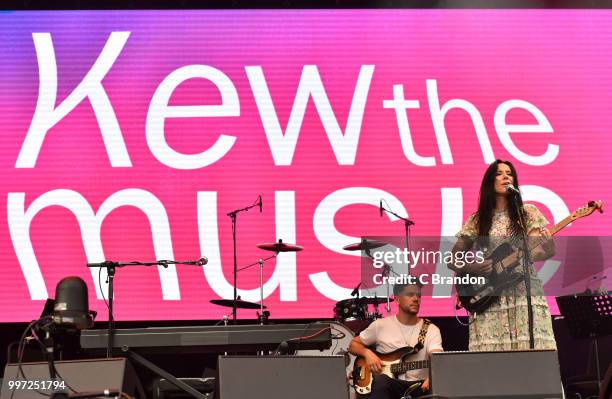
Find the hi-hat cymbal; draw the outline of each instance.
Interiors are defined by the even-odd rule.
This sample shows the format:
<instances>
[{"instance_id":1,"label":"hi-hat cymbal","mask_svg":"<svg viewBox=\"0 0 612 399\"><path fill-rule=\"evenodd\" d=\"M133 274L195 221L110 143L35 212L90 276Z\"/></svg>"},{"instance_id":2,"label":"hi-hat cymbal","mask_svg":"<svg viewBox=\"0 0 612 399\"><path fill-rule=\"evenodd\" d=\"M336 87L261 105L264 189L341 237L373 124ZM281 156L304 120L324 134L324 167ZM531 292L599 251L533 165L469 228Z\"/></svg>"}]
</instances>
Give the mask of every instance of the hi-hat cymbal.
<instances>
[{"instance_id":1,"label":"hi-hat cymbal","mask_svg":"<svg viewBox=\"0 0 612 399\"><path fill-rule=\"evenodd\" d=\"M256 303L240 300L242 299L236 299L236 308L249 309L260 309L261 305ZM229 307L233 308L234 304L234 300L230 299L214 299L209 301L210 303L221 306ZM262 307L266 310L266 305Z\"/></svg>"},{"instance_id":2,"label":"hi-hat cymbal","mask_svg":"<svg viewBox=\"0 0 612 399\"><path fill-rule=\"evenodd\" d=\"M370 239L364 239L360 242L356 243L347 245L343 247L344 250L351 251L355 251L368 250L378 248L387 245L388 243L376 240Z\"/></svg>"},{"instance_id":3,"label":"hi-hat cymbal","mask_svg":"<svg viewBox=\"0 0 612 399\"><path fill-rule=\"evenodd\" d=\"M295 252L303 250L303 247L298 245L284 243L279 238L279 241L274 243L264 243L256 244L257 247L264 250L276 252Z\"/></svg>"}]
</instances>

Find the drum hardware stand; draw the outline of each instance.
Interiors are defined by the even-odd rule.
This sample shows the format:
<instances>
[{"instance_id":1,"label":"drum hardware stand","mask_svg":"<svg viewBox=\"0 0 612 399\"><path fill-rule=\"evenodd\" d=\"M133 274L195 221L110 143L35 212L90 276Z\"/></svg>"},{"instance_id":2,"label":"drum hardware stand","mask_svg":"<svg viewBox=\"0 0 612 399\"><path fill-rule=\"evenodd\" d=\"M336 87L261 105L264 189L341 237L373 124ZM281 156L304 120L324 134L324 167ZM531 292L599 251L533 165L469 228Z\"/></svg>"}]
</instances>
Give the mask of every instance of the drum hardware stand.
<instances>
[{"instance_id":1,"label":"drum hardware stand","mask_svg":"<svg viewBox=\"0 0 612 399\"><path fill-rule=\"evenodd\" d=\"M390 300L391 291L390 290L390 283L388 279L387 278L386 285L386 301L387 303L386 308L387 316L390 316L391 311ZM383 267L383 274L382 272L383 277L389 277L391 271L392 271L390 266L385 264Z\"/></svg>"},{"instance_id":2,"label":"drum hardware stand","mask_svg":"<svg viewBox=\"0 0 612 399\"><path fill-rule=\"evenodd\" d=\"M107 344L107 358L111 358L113 350L114 319L113 314L114 288L114 279L116 268L130 266L162 266L166 268L170 265L180 264L204 266L208 261L204 256L198 260L194 261L183 261L161 260L153 262L142 262L138 261L126 262L106 261L99 263L87 263L87 268L101 268L103 267L107 269L108 297L108 321Z\"/></svg>"},{"instance_id":3,"label":"drum hardware stand","mask_svg":"<svg viewBox=\"0 0 612 399\"><path fill-rule=\"evenodd\" d=\"M232 318L233 324L237 324L236 315L236 303L238 295L237 294L237 261L236 230L237 214L244 211L247 211L253 208L258 207L260 208L260 214L262 210L262 199L260 194L255 204L248 206L244 208L234 210L226 214L231 218L232 224L233 254L233 298L234 304L232 308Z\"/></svg>"},{"instance_id":4,"label":"drum hardware stand","mask_svg":"<svg viewBox=\"0 0 612 399\"><path fill-rule=\"evenodd\" d=\"M382 211L393 215L404 222L405 238L405 242L406 250L409 250L409 240L410 226L414 225L415 223L406 217L401 216L389 209L385 208L383 204L383 200L381 200L380 205L380 214L382 218ZM408 264L408 275L411 275L411 266L412 265Z\"/></svg>"},{"instance_id":5,"label":"drum hardware stand","mask_svg":"<svg viewBox=\"0 0 612 399\"><path fill-rule=\"evenodd\" d=\"M375 310L372 316L373 320L375 320L382 317L379 311L378 306L379 304L377 295L375 294L374 308Z\"/></svg>"},{"instance_id":6,"label":"drum hardware stand","mask_svg":"<svg viewBox=\"0 0 612 399\"><path fill-rule=\"evenodd\" d=\"M236 270L237 272L245 270L255 265L259 265L260 273L259 272L260 282L260 312L262 313L257 312L258 317L260 325L267 324L268 319L270 315L270 312L264 309L263 279L263 272L264 262L277 257L280 252L275 252L274 254L266 258L260 258L258 261L248 265ZM283 242L280 239L279 242Z\"/></svg>"},{"instance_id":7,"label":"drum hardware stand","mask_svg":"<svg viewBox=\"0 0 612 399\"><path fill-rule=\"evenodd\" d=\"M391 292L389 279L387 278L386 281L386 300L387 304L386 306L387 316L390 316L391 312L390 300ZM393 274L399 277L399 274L393 270L391 266L383 262L382 275L383 277L388 277ZM364 252L370 259L374 259L369 249L365 248Z\"/></svg>"}]
</instances>

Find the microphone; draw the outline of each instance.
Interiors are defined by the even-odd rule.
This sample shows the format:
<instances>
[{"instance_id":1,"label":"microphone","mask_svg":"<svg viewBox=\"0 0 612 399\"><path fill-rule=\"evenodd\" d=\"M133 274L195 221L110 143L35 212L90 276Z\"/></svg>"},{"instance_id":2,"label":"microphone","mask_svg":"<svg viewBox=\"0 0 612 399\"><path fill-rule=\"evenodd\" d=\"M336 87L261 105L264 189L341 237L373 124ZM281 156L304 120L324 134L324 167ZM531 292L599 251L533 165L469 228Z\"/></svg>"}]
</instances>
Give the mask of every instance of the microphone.
<instances>
[{"instance_id":1,"label":"microphone","mask_svg":"<svg viewBox=\"0 0 612 399\"><path fill-rule=\"evenodd\" d=\"M207 264L208 262L208 258L206 257L202 257L194 263L197 265L202 266L203 266Z\"/></svg>"},{"instance_id":2,"label":"microphone","mask_svg":"<svg viewBox=\"0 0 612 399\"><path fill-rule=\"evenodd\" d=\"M117 262L109 261L103 261L105 262L95 263L87 263L87 267L92 268L103 267L116 266L117 264Z\"/></svg>"},{"instance_id":3,"label":"microphone","mask_svg":"<svg viewBox=\"0 0 612 399\"><path fill-rule=\"evenodd\" d=\"M507 185L506 187L506 191L507 193L515 195L519 195L520 197L520 191L512 185Z\"/></svg>"},{"instance_id":4,"label":"microphone","mask_svg":"<svg viewBox=\"0 0 612 399\"><path fill-rule=\"evenodd\" d=\"M260 194L259 199L259 208L261 214L262 212L262 197Z\"/></svg>"},{"instance_id":5,"label":"microphone","mask_svg":"<svg viewBox=\"0 0 612 399\"><path fill-rule=\"evenodd\" d=\"M382 198L379 203L379 212L381 218L383 215L383 209Z\"/></svg>"},{"instance_id":6,"label":"microphone","mask_svg":"<svg viewBox=\"0 0 612 399\"><path fill-rule=\"evenodd\" d=\"M359 289L361 285L361 281L350 294L351 297L355 296L359 294Z\"/></svg>"}]
</instances>

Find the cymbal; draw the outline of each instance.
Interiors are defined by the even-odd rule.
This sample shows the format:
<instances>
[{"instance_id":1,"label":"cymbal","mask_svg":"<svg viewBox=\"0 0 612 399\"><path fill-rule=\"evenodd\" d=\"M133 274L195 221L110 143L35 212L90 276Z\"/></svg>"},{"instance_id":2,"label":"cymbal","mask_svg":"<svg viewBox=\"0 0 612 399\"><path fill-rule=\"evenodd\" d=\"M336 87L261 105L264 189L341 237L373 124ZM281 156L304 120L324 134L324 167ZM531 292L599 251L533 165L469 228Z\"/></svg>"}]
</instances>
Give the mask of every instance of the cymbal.
<instances>
[{"instance_id":1,"label":"cymbal","mask_svg":"<svg viewBox=\"0 0 612 399\"><path fill-rule=\"evenodd\" d=\"M242 299L236 299L236 308L249 309L260 309L261 305L256 303L240 300ZM210 303L221 306L229 307L233 307L234 301L231 299L214 299L209 301ZM268 307L264 306L262 307L265 309Z\"/></svg>"},{"instance_id":2,"label":"cymbal","mask_svg":"<svg viewBox=\"0 0 612 399\"><path fill-rule=\"evenodd\" d=\"M386 302L386 297L362 297L358 299L361 303L370 304L376 305L381 304L384 302Z\"/></svg>"},{"instance_id":3,"label":"cymbal","mask_svg":"<svg viewBox=\"0 0 612 399\"><path fill-rule=\"evenodd\" d=\"M360 242L356 243L347 245L343 247L344 250L351 251L356 251L373 249L381 247L387 245L387 243L381 241L369 239L364 239Z\"/></svg>"},{"instance_id":4,"label":"cymbal","mask_svg":"<svg viewBox=\"0 0 612 399\"><path fill-rule=\"evenodd\" d=\"M279 241L272 243L264 243L256 244L257 247L264 250L276 252L295 252L303 250L303 247L298 245L284 243L279 238Z\"/></svg>"}]
</instances>

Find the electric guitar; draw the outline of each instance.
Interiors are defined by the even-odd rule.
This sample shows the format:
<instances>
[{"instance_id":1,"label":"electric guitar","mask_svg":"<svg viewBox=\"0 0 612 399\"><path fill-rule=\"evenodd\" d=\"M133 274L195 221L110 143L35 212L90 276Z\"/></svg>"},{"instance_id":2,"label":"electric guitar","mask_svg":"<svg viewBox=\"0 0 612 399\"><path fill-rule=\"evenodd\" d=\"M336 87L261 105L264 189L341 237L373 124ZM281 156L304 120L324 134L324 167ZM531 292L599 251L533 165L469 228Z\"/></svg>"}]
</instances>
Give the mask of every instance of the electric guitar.
<instances>
[{"instance_id":1,"label":"electric guitar","mask_svg":"<svg viewBox=\"0 0 612 399\"><path fill-rule=\"evenodd\" d=\"M429 368L430 364L430 360L411 361L407 358L416 353L413 347L407 346L386 354L374 352L382 361L382 374L385 374L392 378L396 378L400 375L410 370ZM372 376L372 372L367 365L364 357L358 356L355 360L352 375L354 389L359 394L366 395L371 392Z\"/></svg>"},{"instance_id":2,"label":"electric guitar","mask_svg":"<svg viewBox=\"0 0 612 399\"><path fill-rule=\"evenodd\" d=\"M456 288L459 301L462 307L472 313L480 313L487 309L500 294L505 289L516 285L525 278L521 274L513 270L521 264L519 253L513 250L510 244L506 242L496 248L488 258L492 260L492 270L491 274L485 277L486 282L483 284L457 284ZM587 206L579 208L553 227L550 231L551 235L554 235L571 223L579 219L590 215L597 210L603 214L603 205L602 201L590 201ZM529 240L529 251L532 251L547 240L547 237L534 238ZM459 276L469 276L469 273L463 273L459 272Z\"/></svg>"}]
</instances>

